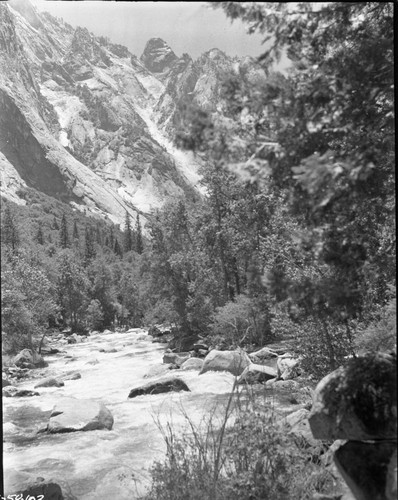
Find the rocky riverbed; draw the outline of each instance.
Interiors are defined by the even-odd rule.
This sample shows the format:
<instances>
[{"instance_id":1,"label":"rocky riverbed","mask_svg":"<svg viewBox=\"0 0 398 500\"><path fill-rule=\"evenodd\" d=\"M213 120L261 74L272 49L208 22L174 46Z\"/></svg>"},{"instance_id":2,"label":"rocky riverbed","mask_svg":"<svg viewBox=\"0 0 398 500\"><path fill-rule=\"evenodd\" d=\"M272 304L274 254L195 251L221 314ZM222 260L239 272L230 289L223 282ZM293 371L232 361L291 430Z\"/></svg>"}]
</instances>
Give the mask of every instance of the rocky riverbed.
<instances>
[{"instance_id":1,"label":"rocky riverbed","mask_svg":"<svg viewBox=\"0 0 398 500\"><path fill-rule=\"evenodd\" d=\"M146 330L135 329L122 333L107 332L89 335L83 342L71 345L62 339L46 348L58 347L59 353L44 356L48 367L28 371L28 376L15 384L19 390L31 395L3 398L4 460L5 473L12 469L48 479L63 485L63 491L69 490L69 499L90 500L101 498L114 498L120 500L137 498L144 492L148 482L148 467L164 454L165 448L161 433L155 421L165 424L170 421L176 429L183 429L186 423L182 410L197 424L216 406L222 411L236 379L231 373L210 371L199 375L197 370L170 370L159 378L173 376L185 383L189 390L146 395L140 393L132 399L129 395L133 389L158 379L166 344L154 343ZM275 391L260 385L256 386L256 397L264 397L283 415L308 406L308 402L294 396L292 389L295 381L285 381L286 391ZM113 418L111 425L109 414L102 429L98 424L97 407L105 408ZM58 428L56 408L63 412L65 429ZM66 407L72 414L65 425ZM48 431L54 428L54 422L59 432ZM62 383L53 384L52 379Z\"/></svg>"}]
</instances>

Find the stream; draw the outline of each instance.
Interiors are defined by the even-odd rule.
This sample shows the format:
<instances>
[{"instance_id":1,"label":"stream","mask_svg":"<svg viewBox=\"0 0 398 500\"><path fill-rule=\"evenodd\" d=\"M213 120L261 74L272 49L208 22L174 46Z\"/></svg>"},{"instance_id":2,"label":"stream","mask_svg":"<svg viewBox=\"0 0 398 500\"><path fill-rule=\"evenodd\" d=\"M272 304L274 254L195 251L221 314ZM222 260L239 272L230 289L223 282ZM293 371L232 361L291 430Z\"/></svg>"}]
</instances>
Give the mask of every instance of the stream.
<instances>
[{"instance_id":1,"label":"stream","mask_svg":"<svg viewBox=\"0 0 398 500\"><path fill-rule=\"evenodd\" d=\"M191 392L181 392L141 396L128 400L129 390L151 380L144 377L152 365L161 365L165 344L152 343L145 330L134 329L124 333L101 333L89 336L82 343L56 345L62 352L45 356L48 367L31 371L31 377L18 384L18 389L32 389L37 382L51 376L62 378L67 372L78 371L82 378L75 380L66 380L63 387L41 387L37 389L39 396L14 398L3 398L3 448L4 470L10 468L31 473L46 478L67 482L73 495L79 500L110 499L119 500L139 498L145 491L149 483L148 469L155 460L164 457L165 447L161 432L155 421L165 424L171 421L175 429L182 429L187 423L181 409L197 424L217 406L221 412L233 386L234 376L225 372L209 372L199 376L197 371L171 371L185 381ZM58 434L36 434L39 429L45 427L54 405L65 397L102 401L114 416L113 430L99 430ZM113 352L100 352L104 349Z\"/></svg>"}]
</instances>

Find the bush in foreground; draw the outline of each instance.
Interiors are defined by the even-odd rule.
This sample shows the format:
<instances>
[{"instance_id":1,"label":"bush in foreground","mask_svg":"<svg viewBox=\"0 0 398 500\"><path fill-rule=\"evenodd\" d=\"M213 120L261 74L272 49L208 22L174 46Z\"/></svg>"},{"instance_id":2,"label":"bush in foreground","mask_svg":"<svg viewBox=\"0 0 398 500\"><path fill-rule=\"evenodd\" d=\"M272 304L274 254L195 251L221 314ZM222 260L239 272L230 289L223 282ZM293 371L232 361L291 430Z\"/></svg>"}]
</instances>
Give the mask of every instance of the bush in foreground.
<instances>
[{"instance_id":1,"label":"bush in foreground","mask_svg":"<svg viewBox=\"0 0 398 500\"><path fill-rule=\"evenodd\" d=\"M186 415L190 432L177 435L170 424L161 428L167 447L166 458L162 461L155 463L151 470L151 488L143 500L261 500L267 499L286 500L311 500L315 493L328 493L335 490L337 483L333 475L312 456L309 450L277 421L275 412L239 406L233 413L228 406L220 426L215 425L214 412L199 426L195 426L190 418Z\"/></svg>"}]
</instances>

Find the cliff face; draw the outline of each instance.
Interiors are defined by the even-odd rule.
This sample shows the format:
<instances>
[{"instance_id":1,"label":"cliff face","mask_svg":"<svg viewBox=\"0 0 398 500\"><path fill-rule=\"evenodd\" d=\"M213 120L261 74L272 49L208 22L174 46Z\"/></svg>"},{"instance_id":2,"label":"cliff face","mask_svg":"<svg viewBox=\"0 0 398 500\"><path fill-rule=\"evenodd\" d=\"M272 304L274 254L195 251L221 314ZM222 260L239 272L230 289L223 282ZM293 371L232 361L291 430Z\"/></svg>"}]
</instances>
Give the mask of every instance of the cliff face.
<instances>
[{"instance_id":1,"label":"cliff face","mask_svg":"<svg viewBox=\"0 0 398 500\"><path fill-rule=\"evenodd\" d=\"M171 197L200 197L199 174L200 160L190 153L179 151L173 143L179 103L183 100L192 100L209 111L216 112L222 105L219 94L223 75L228 72L239 72L239 62L214 49L194 62L186 53L179 59L164 41L158 38L150 40L140 58L130 53L127 48L93 35L85 28L75 28L48 14L39 14L27 0L0 1L0 146L1 158L13 180L9 182L2 176L1 194L18 202L18 186L27 185L56 197L82 211L109 217L116 223L122 223L126 209L134 219L137 212L147 215Z\"/></svg>"}]
</instances>

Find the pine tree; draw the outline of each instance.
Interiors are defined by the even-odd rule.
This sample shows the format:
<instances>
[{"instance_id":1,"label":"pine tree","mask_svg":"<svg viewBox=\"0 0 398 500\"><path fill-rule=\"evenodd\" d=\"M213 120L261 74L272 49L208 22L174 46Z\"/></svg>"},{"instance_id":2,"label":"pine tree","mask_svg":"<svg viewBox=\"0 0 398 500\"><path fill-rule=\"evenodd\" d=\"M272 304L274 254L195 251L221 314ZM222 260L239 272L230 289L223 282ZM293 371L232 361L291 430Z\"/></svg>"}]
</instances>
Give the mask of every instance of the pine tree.
<instances>
[{"instance_id":1,"label":"pine tree","mask_svg":"<svg viewBox=\"0 0 398 500\"><path fill-rule=\"evenodd\" d=\"M100 246L102 246L102 236L101 231L98 223L96 226L96 243Z\"/></svg>"},{"instance_id":2,"label":"pine tree","mask_svg":"<svg viewBox=\"0 0 398 500\"><path fill-rule=\"evenodd\" d=\"M124 242L124 251L127 252L131 251L133 247L133 238L132 234L130 217L127 211L126 210L125 221Z\"/></svg>"},{"instance_id":3,"label":"pine tree","mask_svg":"<svg viewBox=\"0 0 398 500\"><path fill-rule=\"evenodd\" d=\"M59 230L59 226L56 218L54 215L52 226L53 229L58 230Z\"/></svg>"},{"instance_id":4,"label":"pine tree","mask_svg":"<svg viewBox=\"0 0 398 500\"><path fill-rule=\"evenodd\" d=\"M42 225L39 221L39 225L37 233L35 239L36 240L38 244L43 245L44 243L44 238L42 229Z\"/></svg>"},{"instance_id":5,"label":"pine tree","mask_svg":"<svg viewBox=\"0 0 398 500\"><path fill-rule=\"evenodd\" d=\"M7 206L5 210L4 219L2 226L2 243L13 253L16 251L18 246L19 246L20 240L17 228L15 223L14 216L11 212L10 208Z\"/></svg>"},{"instance_id":6,"label":"pine tree","mask_svg":"<svg viewBox=\"0 0 398 500\"><path fill-rule=\"evenodd\" d=\"M142 227L141 229L140 218L138 214L137 216L135 230L135 246L136 251L138 254L142 254L143 250Z\"/></svg>"},{"instance_id":7,"label":"pine tree","mask_svg":"<svg viewBox=\"0 0 398 500\"><path fill-rule=\"evenodd\" d=\"M61 220L61 223L59 239L59 240L61 248L68 248L70 243L69 238L66 218L64 213Z\"/></svg>"},{"instance_id":8,"label":"pine tree","mask_svg":"<svg viewBox=\"0 0 398 500\"><path fill-rule=\"evenodd\" d=\"M94 258L96 253L95 251L94 244L92 229L86 226L85 231L85 263L88 264Z\"/></svg>"},{"instance_id":9,"label":"pine tree","mask_svg":"<svg viewBox=\"0 0 398 500\"><path fill-rule=\"evenodd\" d=\"M114 249L113 249L115 254L121 257L123 256L123 253L118 241L116 237L115 240Z\"/></svg>"},{"instance_id":10,"label":"pine tree","mask_svg":"<svg viewBox=\"0 0 398 500\"><path fill-rule=\"evenodd\" d=\"M109 246L112 250L114 247L114 239L113 228L111 225L110 229L109 238Z\"/></svg>"},{"instance_id":11,"label":"pine tree","mask_svg":"<svg viewBox=\"0 0 398 500\"><path fill-rule=\"evenodd\" d=\"M73 240L79 240L79 234L77 226L77 224L76 220L74 220L73 231Z\"/></svg>"}]
</instances>

